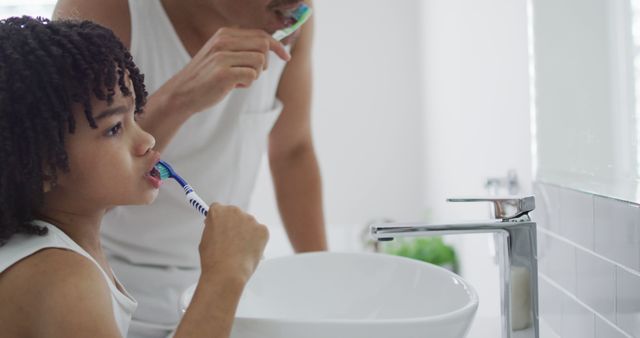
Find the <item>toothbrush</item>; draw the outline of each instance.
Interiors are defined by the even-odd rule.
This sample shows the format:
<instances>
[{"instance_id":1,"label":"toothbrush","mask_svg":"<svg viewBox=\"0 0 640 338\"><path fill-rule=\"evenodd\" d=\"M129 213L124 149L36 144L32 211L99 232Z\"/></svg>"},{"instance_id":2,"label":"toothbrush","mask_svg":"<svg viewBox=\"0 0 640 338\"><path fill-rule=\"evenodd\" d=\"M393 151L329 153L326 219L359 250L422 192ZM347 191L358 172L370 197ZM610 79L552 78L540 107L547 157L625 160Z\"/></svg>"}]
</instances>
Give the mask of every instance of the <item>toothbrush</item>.
<instances>
[{"instance_id":1,"label":"toothbrush","mask_svg":"<svg viewBox=\"0 0 640 338\"><path fill-rule=\"evenodd\" d=\"M272 36L275 40L280 41L288 36L294 32L300 27L309 19L312 14L312 9L308 6L303 3L295 9L291 14L291 17L297 21L294 24L290 26L276 31Z\"/></svg>"},{"instance_id":2,"label":"toothbrush","mask_svg":"<svg viewBox=\"0 0 640 338\"><path fill-rule=\"evenodd\" d=\"M181 185L185 192L187 200L198 212L205 216L207 216L209 209L207 204L200 198L189 184L181 177L177 174L169 164L164 161L160 160L155 166L155 168L158 172L161 180L169 178L173 178L175 180Z\"/></svg>"}]
</instances>

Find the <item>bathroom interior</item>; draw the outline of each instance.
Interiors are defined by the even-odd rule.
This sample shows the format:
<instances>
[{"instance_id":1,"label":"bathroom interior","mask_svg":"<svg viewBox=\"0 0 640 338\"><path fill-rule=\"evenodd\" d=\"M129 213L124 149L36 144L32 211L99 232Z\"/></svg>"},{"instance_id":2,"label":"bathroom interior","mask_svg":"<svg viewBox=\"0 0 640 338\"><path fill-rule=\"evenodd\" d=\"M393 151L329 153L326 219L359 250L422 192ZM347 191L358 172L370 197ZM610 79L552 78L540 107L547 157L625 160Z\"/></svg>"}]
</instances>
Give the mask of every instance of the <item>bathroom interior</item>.
<instances>
[{"instance_id":1,"label":"bathroom interior","mask_svg":"<svg viewBox=\"0 0 640 338\"><path fill-rule=\"evenodd\" d=\"M535 196L535 209L529 215L537 227L537 277L535 281L539 319L539 337L611 338L640 336L640 88L640 0L315 0L313 132L323 179L325 216L330 252L373 252L418 256L420 249L447 253L446 257L416 257L457 272L477 293L479 304L465 337L517 337L520 331L504 332L503 323L500 261L505 258L498 237L490 233L448 234L431 241L421 239L377 242L370 237L371 224L394 222L452 224L496 217L491 203L449 203L446 198ZM270 228L271 237L265 253L266 260L288 256L293 253L279 219L268 168L264 160L249 211ZM0 0L0 17L24 14L50 17L55 0ZM512 288L522 281L512 275Z\"/></svg>"}]
</instances>

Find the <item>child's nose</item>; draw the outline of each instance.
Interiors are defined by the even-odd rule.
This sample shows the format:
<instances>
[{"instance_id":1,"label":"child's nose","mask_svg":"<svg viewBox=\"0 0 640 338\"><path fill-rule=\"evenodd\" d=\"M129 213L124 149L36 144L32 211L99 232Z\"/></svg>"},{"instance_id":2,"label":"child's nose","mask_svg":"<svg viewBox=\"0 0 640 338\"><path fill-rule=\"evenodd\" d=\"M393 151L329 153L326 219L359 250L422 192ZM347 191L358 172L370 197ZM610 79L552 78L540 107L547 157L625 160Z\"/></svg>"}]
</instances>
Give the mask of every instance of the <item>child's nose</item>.
<instances>
[{"instance_id":1,"label":"child's nose","mask_svg":"<svg viewBox=\"0 0 640 338\"><path fill-rule=\"evenodd\" d=\"M140 156L144 156L145 155L155 147L156 141L154 137L150 134L141 129L140 130L140 136L137 143L136 150L136 154Z\"/></svg>"}]
</instances>

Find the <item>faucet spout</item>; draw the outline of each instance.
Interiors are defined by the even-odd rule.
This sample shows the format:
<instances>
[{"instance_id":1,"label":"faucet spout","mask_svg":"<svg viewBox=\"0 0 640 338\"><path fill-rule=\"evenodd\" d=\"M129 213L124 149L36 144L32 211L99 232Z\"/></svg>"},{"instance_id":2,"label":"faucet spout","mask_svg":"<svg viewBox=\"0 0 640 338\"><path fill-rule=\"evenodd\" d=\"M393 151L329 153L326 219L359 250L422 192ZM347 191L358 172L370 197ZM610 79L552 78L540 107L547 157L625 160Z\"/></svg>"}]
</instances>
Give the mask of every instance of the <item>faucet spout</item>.
<instances>
[{"instance_id":1,"label":"faucet spout","mask_svg":"<svg viewBox=\"0 0 640 338\"><path fill-rule=\"evenodd\" d=\"M371 236L375 239L381 241L392 240L397 237L404 237L429 236L450 234L493 233L498 235L497 252L505 253L500 255L501 311L503 337L539 338L538 305L538 284L536 223L531 220L528 214L529 210L522 213L516 213L517 218L513 218L475 222L436 224L412 223L393 223L375 224L371 226ZM516 279L525 281L516 285L512 282ZM526 201L532 201L533 197L526 197ZM514 287L523 289L514 291ZM523 303L526 308L522 311Z\"/></svg>"},{"instance_id":2,"label":"faucet spout","mask_svg":"<svg viewBox=\"0 0 640 338\"><path fill-rule=\"evenodd\" d=\"M490 220L486 221L476 221L468 222L437 224L411 223L395 223L373 224L371 227L371 234L374 239L381 241L388 241L392 240L396 237L413 237L475 233L491 233L505 231L504 222L499 220Z\"/></svg>"}]
</instances>

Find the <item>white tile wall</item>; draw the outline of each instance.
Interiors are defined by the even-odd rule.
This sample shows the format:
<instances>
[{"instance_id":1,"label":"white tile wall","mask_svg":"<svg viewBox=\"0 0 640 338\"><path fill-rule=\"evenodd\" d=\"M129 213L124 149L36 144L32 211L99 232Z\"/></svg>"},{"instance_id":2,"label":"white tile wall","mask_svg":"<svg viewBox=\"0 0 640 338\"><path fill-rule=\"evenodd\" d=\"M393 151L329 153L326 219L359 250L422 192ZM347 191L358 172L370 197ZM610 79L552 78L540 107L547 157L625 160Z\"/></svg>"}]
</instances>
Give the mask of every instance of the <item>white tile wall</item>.
<instances>
[{"instance_id":1,"label":"white tile wall","mask_svg":"<svg viewBox=\"0 0 640 338\"><path fill-rule=\"evenodd\" d=\"M593 205L594 199L593 195L583 193L571 190L560 191L560 222L559 226L561 235L574 242L589 249L593 250L594 246L594 232Z\"/></svg>"},{"instance_id":2,"label":"white tile wall","mask_svg":"<svg viewBox=\"0 0 640 338\"><path fill-rule=\"evenodd\" d=\"M538 252L540 279L540 316L547 326L562 337L597 338L640 337L640 206L631 203L594 195L536 181L534 188L537 207L532 217L538 224Z\"/></svg>"},{"instance_id":3,"label":"white tile wall","mask_svg":"<svg viewBox=\"0 0 640 338\"><path fill-rule=\"evenodd\" d=\"M540 229L538 236L539 241L543 247L539 251L539 271L548 276L565 289L572 293L576 294L576 277L577 273L576 254L576 248L570 244L553 235L553 233Z\"/></svg>"},{"instance_id":4,"label":"white tile wall","mask_svg":"<svg viewBox=\"0 0 640 338\"><path fill-rule=\"evenodd\" d=\"M577 249L576 262L577 266L576 291L576 296L586 304L598 312L610 321L615 322L616 280L616 271L614 265L595 256L589 252Z\"/></svg>"},{"instance_id":5,"label":"white tile wall","mask_svg":"<svg viewBox=\"0 0 640 338\"><path fill-rule=\"evenodd\" d=\"M640 337L640 275L625 269L617 267L616 271L617 275L617 294L616 298L617 308L617 323L620 328L632 335L636 337Z\"/></svg>"},{"instance_id":6,"label":"white tile wall","mask_svg":"<svg viewBox=\"0 0 640 338\"><path fill-rule=\"evenodd\" d=\"M617 338L628 338L632 336L626 334L622 331L609 323L596 316L595 323L595 331L596 337Z\"/></svg>"},{"instance_id":7,"label":"white tile wall","mask_svg":"<svg viewBox=\"0 0 640 338\"><path fill-rule=\"evenodd\" d=\"M539 228L544 228L556 233L560 233L559 225L562 223L559 221L560 213L560 188L550 185L535 184L533 187L534 193L536 200L536 209L531 214L537 223Z\"/></svg>"},{"instance_id":8,"label":"white tile wall","mask_svg":"<svg viewBox=\"0 0 640 338\"><path fill-rule=\"evenodd\" d=\"M640 219L640 207L637 205L606 198L602 197L594 197L595 252L603 256L635 270L640 272L640 226L638 226Z\"/></svg>"},{"instance_id":9,"label":"white tile wall","mask_svg":"<svg viewBox=\"0 0 640 338\"><path fill-rule=\"evenodd\" d=\"M590 311L570 297L563 297L562 316L562 328L560 334L562 338L595 338L595 317L594 313Z\"/></svg>"},{"instance_id":10,"label":"white tile wall","mask_svg":"<svg viewBox=\"0 0 640 338\"><path fill-rule=\"evenodd\" d=\"M544 278L540 278L539 283L539 311L547 325L555 332L559 334L562 329L562 313L563 297L565 296L561 290L552 285ZM541 275L541 277L545 275Z\"/></svg>"}]
</instances>

